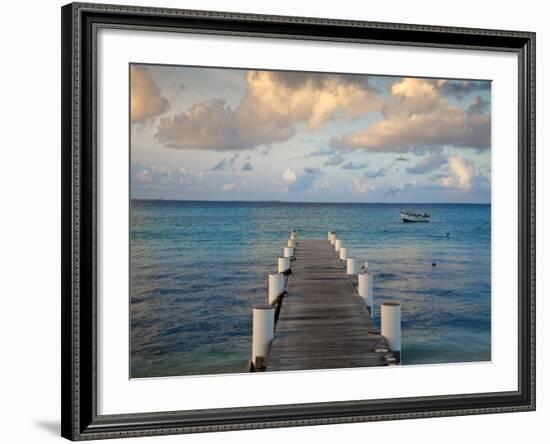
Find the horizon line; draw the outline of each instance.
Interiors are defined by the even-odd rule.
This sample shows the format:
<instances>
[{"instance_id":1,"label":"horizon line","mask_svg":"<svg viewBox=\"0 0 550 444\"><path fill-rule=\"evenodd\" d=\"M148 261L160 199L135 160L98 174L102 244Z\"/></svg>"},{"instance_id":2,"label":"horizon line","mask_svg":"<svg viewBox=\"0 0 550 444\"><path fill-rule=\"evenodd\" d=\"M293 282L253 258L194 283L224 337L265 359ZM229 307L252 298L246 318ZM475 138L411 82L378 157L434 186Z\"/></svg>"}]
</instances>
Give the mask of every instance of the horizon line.
<instances>
[{"instance_id":1,"label":"horizon line","mask_svg":"<svg viewBox=\"0 0 550 444\"><path fill-rule=\"evenodd\" d=\"M353 201L293 201L271 200L220 200L198 199L186 199L164 198L141 198L131 197L130 201L134 200L139 201L153 201L176 202L197 202L220 203L277 203L300 204L371 204L394 205L491 205L491 202L408 202L375 202Z\"/></svg>"}]
</instances>

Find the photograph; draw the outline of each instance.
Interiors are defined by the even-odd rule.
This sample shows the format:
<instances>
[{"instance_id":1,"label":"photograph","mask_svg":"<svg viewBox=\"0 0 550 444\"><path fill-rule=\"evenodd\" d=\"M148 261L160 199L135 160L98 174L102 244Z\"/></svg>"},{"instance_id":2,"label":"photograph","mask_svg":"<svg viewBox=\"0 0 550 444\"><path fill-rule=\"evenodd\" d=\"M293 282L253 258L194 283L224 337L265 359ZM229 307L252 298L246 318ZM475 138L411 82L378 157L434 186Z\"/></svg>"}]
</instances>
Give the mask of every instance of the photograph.
<instances>
[{"instance_id":1,"label":"photograph","mask_svg":"<svg viewBox=\"0 0 550 444\"><path fill-rule=\"evenodd\" d=\"M491 361L492 290L491 283L491 119L492 85L491 79L436 78L357 73L321 72L129 63L130 188L129 204L129 378L183 377L257 372L326 370L389 366L426 366Z\"/></svg>"},{"instance_id":2,"label":"photograph","mask_svg":"<svg viewBox=\"0 0 550 444\"><path fill-rule=\"evenodd\" d=\"M129 5L73 3L61 7L61 104L60 126L61 314L61 436L71 440L134 438L231 431L269 441L287 428L293 441L301 430L323 428L321 441L335 441L348 428L376 440L387 440L387 423L408 439L449 436L464 442L464 434L449 433L449 425L475 421L483 438L491 429L508 438L507 430L533 429L536 414L507 415L537 410L537 313L536 210L536 122L538 25L525 7L507 18L490 7L456 10L450 23L440 7L404 3L387 14L340 4L278 8L233 5L229 12L207 7L201 5ZM413 420L415 429L430 421L437 434L407 433L403 428ZM508 427L489 424L498 414L506 414Z\"/></svg>"}]
</instances>

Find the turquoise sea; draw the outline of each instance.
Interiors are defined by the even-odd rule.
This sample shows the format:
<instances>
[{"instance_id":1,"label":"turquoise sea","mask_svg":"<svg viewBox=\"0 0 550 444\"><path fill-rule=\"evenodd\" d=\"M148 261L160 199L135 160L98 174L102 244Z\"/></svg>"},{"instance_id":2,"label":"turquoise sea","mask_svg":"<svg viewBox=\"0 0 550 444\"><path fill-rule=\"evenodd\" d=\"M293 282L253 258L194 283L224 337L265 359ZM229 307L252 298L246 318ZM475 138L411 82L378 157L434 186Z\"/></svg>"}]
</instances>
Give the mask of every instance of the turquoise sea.
<instances>
[{"instance_id":1,"label":"turquoise sea","mask_svg":"<svg viewBox=\"0 0 550 444\"><path fill-rule=\"evenodd\" d=\"M326 238L327 230L334 230L356 257L366 258L374 276L375 322L379 325L379 303L386 301L399 301L402 305L402 365L479 361L491 360L491 205L439 204L284 203L280 202L220 202L131 200L130 256L131 378L245 372L250 352L252 307L267 300L267 274L274 269L293 225L297 228L300 238ZM414 209L432 213L431 222L424 224L404 224L399 217L400 209Z\"/></svg>"}]
</instances>

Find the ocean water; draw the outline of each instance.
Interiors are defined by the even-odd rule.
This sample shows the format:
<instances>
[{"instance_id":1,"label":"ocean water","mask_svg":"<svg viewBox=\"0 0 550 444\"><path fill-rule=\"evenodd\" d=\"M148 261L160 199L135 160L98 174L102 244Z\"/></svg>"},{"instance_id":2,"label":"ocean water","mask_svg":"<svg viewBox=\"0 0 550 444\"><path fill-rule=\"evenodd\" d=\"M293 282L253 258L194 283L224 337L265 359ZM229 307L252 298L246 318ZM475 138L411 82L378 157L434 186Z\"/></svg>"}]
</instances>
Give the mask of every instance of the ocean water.
<instances>
[{"instance_id":1,"label":"ocean water","mask_svg":"<svg viewBox=\"0 0 550 444\"><path fill-rule=\"evenodd\" d=\"M208 202L131 200L130 256L131 378L246 372L251 346L251 315L253 306L267 300L267 274L274 271L292 226L296 226L300 238L326 238L327 230L335 230L354 256L367 259L374 278L375 323L379 326L380 302L399 301L402 305L402 365L482 361L491 360L491 232L491 205L435 204L402 205L396 204L337 204L262 202ZM399 210L411 208L432 213L430 224L407 224L400 221Z\"/></svg>"}]
</instances>

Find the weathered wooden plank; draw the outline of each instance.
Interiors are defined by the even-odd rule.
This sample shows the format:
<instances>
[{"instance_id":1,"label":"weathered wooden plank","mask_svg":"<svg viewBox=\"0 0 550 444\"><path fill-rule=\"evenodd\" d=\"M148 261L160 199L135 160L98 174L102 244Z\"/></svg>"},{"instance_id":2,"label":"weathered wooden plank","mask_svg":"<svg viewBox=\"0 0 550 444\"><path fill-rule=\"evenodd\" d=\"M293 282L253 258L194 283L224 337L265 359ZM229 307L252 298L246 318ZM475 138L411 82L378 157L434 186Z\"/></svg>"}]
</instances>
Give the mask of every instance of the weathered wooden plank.
<instances>
[{"instance_id":1,"label":"weathered wooden plank","mask_svg":"<svg viewBox=\"0 0 550 444\"><path fill-rule=\"evenodd\" d=\"M379 333L356 289L357 281L356 277L348 276L344 266L327 240L299 240L295 252L295 259L292 263L292 272L287 281L287 294L283 300L276 327L275 334L267 361L266 371L279 371L378 366L387 366L386 356L393 356L388 350L387 342Z\"/></svg>"}]
</instances>

